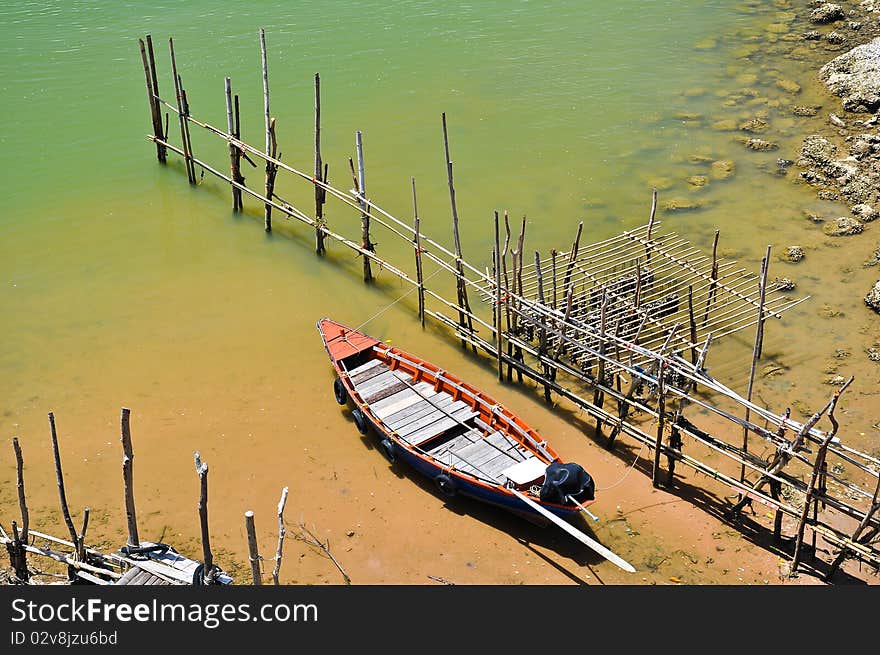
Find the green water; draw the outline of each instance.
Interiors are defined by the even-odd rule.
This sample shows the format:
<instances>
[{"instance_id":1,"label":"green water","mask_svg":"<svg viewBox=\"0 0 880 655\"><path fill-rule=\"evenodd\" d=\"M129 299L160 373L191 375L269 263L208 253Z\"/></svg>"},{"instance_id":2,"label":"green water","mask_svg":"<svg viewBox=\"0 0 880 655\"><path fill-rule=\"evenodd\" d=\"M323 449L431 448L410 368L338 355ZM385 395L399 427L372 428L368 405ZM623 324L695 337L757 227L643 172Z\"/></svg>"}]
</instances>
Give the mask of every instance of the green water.
<instances>
[{"instance_id":1,"label":"green water","mask_svg":"<svg viewBox=\"0 0 880 655\"><path fill-rule=\"evenodd\" d=\"M264 236L260 205L248 199L246 216L232 216L228 190L209 176L195 189L189 188L178 158L162 168L145 136L151 127L137 38L153 35L163 97L172 101L168 38L172 37L194 117L225 127L223 76L241 97L244 139L263 144L259 27L266 28L272 108L284 160L306 171L312 168L313 74L322 76L323 152L332 183L347 190L356 129L364 132L369 196L407 222L411 216L410 177L417 178L423 230L447 246L452 243L440 116L448 116L465 256L481 268L490 260L493 210L528 216L527 251L568 247L578 221L586 223L583 244L647 222L653 185L664 198L689 197L707 205L701 212L660 215L665 225L705 248L718 227L731 254L755 271L766 246L821 240L800 217L801 209L828 207L774 171L776 157L794 158L804 128L785 110L792 102L775 82L796 77L805 105L820 92L803 63L760 58L779 38L765 27L785 20L791 2L749 3L698 0L590 2L238 2L136 3L67 1L9 2L0 7L0 81L4 107L0 138L5 158L0 235L0 435L20 435L33 454L34 489L48 488L45 459L46 412L55 411L73 453L69 469L93 492L116 491L116 418L121 405L134 408L145 470L190 477L192 449L203 449L241 497L274 498L281 459L300 471L288 439L341 427L314 321L324 314L360 326L407 290L382 272L378 288L365 291L359 279L360 261L334 243L325 261L313 256L313 234L304 226L277 221L273 236ZM418 331L410 297L370 322L365 329L453 363L462 358L453 340L440 333ZM778 152L752 153L711 123L724 119L743 120L762 112L771 119ZM718 158L736 162L736 176L695 191L684 181ZM228 161L223 143L194 131L194 152L225 173ZM377 235L378 251L411 271L410 253L390 235ZM358 240L357 216L328 204L329 225ZM311 214L311 192L281 180L277 192ZM842 276L827 287L816 269L802 280L803 292L835 295ZM467 360L459 365L490 385L492 369ZM747 362L719 363L742 382ZM148 493L173 503L174 491L157 483ZM262 169L245 168L249 186L262 188ZM0 479L13 479L6 451L0 450ZM730 97L747 86L757 91L730 104ZM797 314L796 324L814 319L815 307ZM252 481L255 470L265 471L267 489ZM179 144L176 121L170 121L171 139ZM827 387L805 392L822 399Z\"/></svg>"}]
</instances>

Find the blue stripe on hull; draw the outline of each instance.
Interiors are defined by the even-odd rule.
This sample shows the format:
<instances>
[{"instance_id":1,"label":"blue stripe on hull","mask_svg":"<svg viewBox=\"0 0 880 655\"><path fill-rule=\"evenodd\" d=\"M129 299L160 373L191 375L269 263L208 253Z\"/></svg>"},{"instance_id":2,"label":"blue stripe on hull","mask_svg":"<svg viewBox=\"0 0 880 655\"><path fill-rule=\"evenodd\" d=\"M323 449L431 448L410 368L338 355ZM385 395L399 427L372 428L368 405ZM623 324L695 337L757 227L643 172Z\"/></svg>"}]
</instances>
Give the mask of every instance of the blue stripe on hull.
<instances>
[{"instance_id":1,"label":"blue stripe on hull","mask_svg":"<svg viewBox=\"0 0 880 655\"><path fill-rule=\"evenodd\" d=\"M541 523L550 523L547 519L527 506L514 496L489 489L463 478L451 476L455 485L457 493L488 504L494 505L532 520L538 519ZM438 468L395 443L395 450L399 460L404 461L418 472L433 480L441 472ZM553 506L543 505L546 509L563 518L568 517L576 511L557 508Z\"/></svg>"}]
</instances>

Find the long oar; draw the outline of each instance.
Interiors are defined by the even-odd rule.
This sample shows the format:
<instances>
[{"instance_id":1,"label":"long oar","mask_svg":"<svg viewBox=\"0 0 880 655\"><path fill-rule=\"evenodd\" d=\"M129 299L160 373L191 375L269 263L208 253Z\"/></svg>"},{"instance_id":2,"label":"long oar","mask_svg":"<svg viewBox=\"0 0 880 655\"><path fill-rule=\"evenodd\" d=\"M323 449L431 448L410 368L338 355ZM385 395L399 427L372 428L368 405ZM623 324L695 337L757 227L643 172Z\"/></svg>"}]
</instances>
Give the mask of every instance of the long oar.
<instances>
[{"instance_id":1,"label":"long oar","mask_svg":"<svg viewBox=\"0 0 880 655\"><path fill-rule=\"evenodd\" d=\"M511 488L509 490L529 506L543 515L580 541L598 553L624 570L631 572L636 572L634 567L617 555L545 508L532 500L522 493L515 489Z\"/></svg>"}]
</instances>

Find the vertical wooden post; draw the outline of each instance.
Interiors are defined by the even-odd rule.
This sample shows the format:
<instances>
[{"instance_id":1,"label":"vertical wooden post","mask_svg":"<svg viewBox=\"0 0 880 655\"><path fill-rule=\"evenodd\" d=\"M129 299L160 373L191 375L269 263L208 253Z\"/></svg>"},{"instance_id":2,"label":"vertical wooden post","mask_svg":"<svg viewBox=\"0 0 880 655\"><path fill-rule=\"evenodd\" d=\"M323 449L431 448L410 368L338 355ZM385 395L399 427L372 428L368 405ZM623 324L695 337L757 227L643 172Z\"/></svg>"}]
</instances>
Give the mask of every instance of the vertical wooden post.
<instances>
[{"instance_id":1,"label":"vertical wooden post","mask_svg":"<svg viewBox=\"0 0 880 655\"><path fill-rule=\"evenodd\" d=\"M646 244L646 266L650 269L650 264L652 248L651 242L655 220L656 209L657 205L657 189L653 187L652 194L652 202L647 233L647 238L648 244Z\"/></svg>"},{"instance_id":2,"label":"vertical wooden post","mask_svg":"<svg viewBox=\"0 0 880 655\"><path fill-rule=\"evenodd\" d=\"M179 121L181 134L181 140L188 180L190 184L196 184L195 168L192 159L193 158L189 136L189 131L187 118L189 114L180 76L177 71L176 61L173 43L173 38L169 38L169 43L177 104Z\"/></svg>"},{"instance_id":3,"label":"vertical wooden post","mask_svg":"<svg viewBox=\"0 0 880 655\"><path fill-rule=\"evenodd\" d=\"M89 521L90 509L87 505L84 509L82 526L75 542L76 552L76 556L79 561L84 561L86 552L85 551L85 536Z\"/></svg>"},{"instance_id":4,"label":"vertical wooden post","mask_svg":"<svg viewBox=\"0 0 880 655\"><path fill-rule=\"evenodd\" d=\"M501 302L502 302L501 281L501 256L500 243L499 220L497 209L494 213L495 267L495 317L496 341L498 376L499 381L503 381L503 338Z\"/></svg>"},{"instance_id":5,"label":"vertical wooden post","mask_svg":"<svg viewBox=\"0 0 880 655\"><path fill-rule=\"evenodd\" d=\"M505 309L506 327L508 334L512 333L512 324L510 306L510 292L511 286L507 266L507 257L511 234L510 229L508 212L505 210L504 215L505 239L503 248L501 252L501 259L503 282L505 289L503 299ZM512 381L512 367L510 361L512 354L512 344L508 338L507 345L508 362L507 375L508 382Z\"/></svg>"},{"instance_id":6,"label":"vertical wooden post","mask_svg":"<svg viewBox=\"0 0 880 655\"><path fill-rule=\"evenodd\" d=\"M526 227L526 216L523 215L520 234L518 240L516 255L513 260L514 264L514 290L517 297L514 301L514 305L516 310L514 314L515 319L513 327L514 334L519 337L522 333L522 329L519 322L519 313L521 309L521 305L519 299L523 294L522 279L524 247L524 242ZM514 352L514 359L524 364L523 353L520 345L516 345ZM519 383L523 383L523 374L521 368L517 368L517 378Z\"/></svg>"},{"instance_id":7,"label":"vertical wooden post","mask_svg":"<svg viewBox=\"0 0 880 655\"><path fill-rule=\"evenodd\" d=\"M535 269L537 277L538 291L538 299L542 309L546 307L546 302L543 283L543 279L539 251L534 252ZM539 357L544 358L547 353L547 336L546 317L542 310L540 317L539 344L538 349ZM552 402L551 387L548 383L544 383L544 388L545 402ZM549 378L550 374L550 366L545 363L543 369L545 378Z\"/></svg>"},{"instance_id":8,"label":"vertical wooden post","mask_svg":"<svg viewBox=\"0 0 880 655\"><path fill-rule=\"evenodd\" d=\"M121 408L121 441L123 449L123 469L124 495L128 534L127 545L135 547L140 546L133 489L133 463L134 457L131 439L130 424L130 408Z\"/></svg>"},{"instance_id":9,"label":"vertical wooden post","mask_svg":"<svg viewBox=\"0 0 880 655\"><path fill-rule=\"evenodd\" d=\"M605 369L606 363L604 358L606 343L606 325L607 307L609 299L606 289L603 286L602 293L602 299L600 313L600 329L599 357L596 384L593 401L593 405L601 409L604 404L604 393L601 387L605 384ZM596 418L596 430L595 434L597 438L602 434L602 418Z\"/></svg>"},{"instance_id":10,"label":"vertical wooden post","mask_svg":"<svg viewBox=\"0 0 880 655\"><path fill-rule=\"evenodd\" d=\"M466 287L464 280L464 271L462 263L462 253L459 230L459 220L453 176L453 164L450 155L446 116L444 111L441 116L448 184L450 196L453 224L453 234L454 238L457 294L457 301L459 317L459 323L463 331L467 330L472 336L473 327ZM461 342L463 348L467 348L467 341L462 337ZM472 345L474 352L477 352L476 346Z\"/></svg>"},{"instance_id":11,"label":"vertical wooden post","mask_svg":"<svg viewBox=\"0 0 880 655\"><path fill-rule=\"evenodd\" d=\"M710 306L716 294L716 290L718 274L718 269L717 250L719 239L720 231L716 229L715 231L712 252L711 282L702 321L703 327L707 323Z\"/></svg>"},{"instance_id":12,"label":"vertical wooden post","mask_svg":"<svg viewBox=\"0 0 880 655\"><path fill-rule=\"evenodd\" d=\"M225 77L225 99L227 119L227 130L230 135L237 138L236 116L234 110L231 89L231 81L229 77ZM230 165L230 175L233 181L238 184L242 184L244 180L241 175L240 166L240 149L235 144L229 143ZM233 212L240 212L243 208L241 189L233 184L231 187L233 202Z\"/></svg>"},{"instance_id":13,"label":"vertical wooden post","mask_svg":"<svg viewBox=\"0 0 880 655\"><path fill-rule=\"evenodd\" d=\"M18 438L14 437L12 441L16 462L16 474L18 498L22 522L22 531L16 538L17 527L14 523L14 542L7 546L12 566L18 579L22 582L27 582L30 576L27 564L25 547L28 542L29 520L29 513L26 501L25 487L23 473L23 457Z\"/></svg>"},{"instance_id":14,"label":"vertical wooden post","mask_svg":"<svg viewBox=\"0 0 880 655\"><path fill-rule=\"evenodd\" d=\"M326 198L326 190L318 183L326 181L324 174L324 165L322 159L320 143L320 126L321 112L320 89L320 74L315 72L314 83L314 111L315 115L314 128L315 141L314 152L315 204L315 211L316 251L318 255L323 255L325 251L323 226L324 228L323 208Z\"/></svg>"},{"instance_id":15,"label":"vertical wooden post","mask_svg":"<svg viewBox=\"0 0 880 655\"><path fill-rule=\"evenodd\" d=\"M166 125L164 129L163 128L158 79L153 46L151 35L146 35L147 51L151 75L151 83L153 95L153 99L156 108L157 126L158 131L153 133L164 141L167 137L167 113L166 116ZM161 144L157 144L157 155L161 163L166 163L166 147Z\"/></svg>"},{"instance_id":16,"label":"vertical wooden post","mask_svg":"<svg viewBox=\"0 0 880 655\"><path fill-rule=\"evenodd\" d=\"M769 265L771 246L768 245L765 257L762 259L761 272L759 283L759 308L757 324L747 392L747 401L751 401L757 365L761 355L763 336L764 306L766 295L766 284ZM748 442L749 428L744 424L743 431L743 453L748 452ZM740 479L741 483L745 479L746 465L741 463ZM748 404L745 409L745 421L748 422L750 418L750 409Z\"/></svg>"},{"instance_id":17,"label":"vertical wooden post","mask_svg":"<svg viewBox=\"0 0 880 655\"><path fill-rule=\"evenodd\" d=\"M143 39L139 39L139 44L144 68L147 91L154 137L158 139L164 140L164 136L162 128L161 113L156 96L157 92L154 87L154 82L155 76L152 70L150 61L152 57L148 58L144 41ZM157 154L157 158L160 163L165 163L165 146L156 141Z\"/></svg>"},{"instance_id":18,"label":"vertical wooden post","mask_svg":"<svg viewBox=\"0 0 880 655\"><path fill-rule=\"evenodd\" d=\"M413 240L418 289L418 309L419 317L422 329L425 329L425 290L423 277L422 260L422 250L420 242L420 221L418 209L415 178L411 177L414 213L414 240Z\"/></svg>"},{"instance_id":19,"label":"vertical wooden post","mask_svg":"<svg viewBox=\"0 0 880 655\"><path fill-rule=\"evenodd\" d=\"M265 31L261 26L259 31L260 39L265 122L265 150L267 157L266 163L265 196L270 202L273 198L275 178L277 171L277 166L268 159L268 157L275 158L277 153L277 143L275 135L275 122L270 115L267 54L266 50ZM271 232L271 215L272 205L268 202L264 204L265 211L264 228L266 232Z\"/></svg>"},{"instance_id":20,"label":"vertical wooden post","mask_svg":"<svg viewBox=\"0 0 880 655\"><path fill-rule=\"evenodd\" d=\"M283 542L286 532L283 516L284 509L288 494L288 487L283 487L282 494L278 505L277 512L279 527L279 534L277 548L275 558L275 563L273 571L273 581L276 586L280 584L279 579L279 574L282 561Z\"/></svg>"},{"instance_id":21,"label":"vertical wooden post","mask_svg":"<svg viewBox=\"0 0 880 655\"><path fill-rule=\"evenodd\" d=\"M797 530L790 575L796 575L807 517L813 497L818 477L823 467L829 445L836 435L839 426L834 416L834 410L841 394L853 380L853 376L836 391L830 406L828 415L833 427L826 435L819 448L813 468Z\"/></svg>"},{"instance_id":22,"label":"vertical wooden post","mask_svg":"<svg viewBox=\"0 0 880 655\"><path fill-rule=\"evenodd\" d=\"M210 545L210 537L208 523L208 467L207 463L201 461L200 455L197 450L194 454L195 465L196 471L200 481L200 495L198 505L198 513L200 521L202 548L203 546L203 584L210 584L213 580L213 557Z\"/></svg>"},{"instance_id":23,"label":"vertical wooden post","mask_svg":"<svg viewBox=\"0 0 880 655\"><path fill-rule=\"evenodd\" d=\"M654 487L659 487L659 464L661 451L662 439L665 426L665 374L666 364L662 359L659 363L658 384L658 403L657 407L658 419L658 424L656 436L654 458L652 474L652 483Z\"/></svg>"},{"instance_id":24,"label":"vertical wooden post","mask_svg":"<svg viewBox=\"0 0 880 655\"><path fill-rule=\"evenodd\" d=\"M48 416L50 425L51 437L55 466L57 483L61 508L64 520L68 528L71 537L71 541L75 543L77 538L77 534L72 521L68 507L64 485L64 482L54 416L53 412L49 412Z\"/></svg>"},{"instance_id":25,"label":"vertical wooden post","mask_svg":"<svg viewBox=\"0 0 880 655\"><path fill-rule=\"evenodd\" d=\"M357 130L356 135L356 154L358 162L357 176L354 180L357 193L359 197L359 203L361 207L362 235L362 248L371 252L375 250L374 245L371 241L370 236L370 216L366 201L365 168L363 151L362 132ZM370 258L364 255L363 260L363 273L364 281L369 283L373 281L373 277L371 269ZM354 178L354 171L352 168L352 174Z\"/></svg>"},{"instance_id":26,"label":"vertical wooden post","mask_svg":"<svg viewBox=\"0 0 880 655\"><path fill-rule=\"evenodd\" d=\"M259 586L262 584L260 568L260 560L257 543L254 520L254 512L250 510L245 512L245 521L248 543L250 567L254 586Z\"/></svg>"},{"instance_id":27,"label":"vertical wooden post","mask_svg":"<svg viewBox=\"0 0 880 655\"><path fill-rule=\"evenodd\" d=\"M556 310L558 305L557 284L557 269L556 258L558 253L555 248L550 250L551 257L552 279L552 309Z\"/></svg>"}]
</instances>

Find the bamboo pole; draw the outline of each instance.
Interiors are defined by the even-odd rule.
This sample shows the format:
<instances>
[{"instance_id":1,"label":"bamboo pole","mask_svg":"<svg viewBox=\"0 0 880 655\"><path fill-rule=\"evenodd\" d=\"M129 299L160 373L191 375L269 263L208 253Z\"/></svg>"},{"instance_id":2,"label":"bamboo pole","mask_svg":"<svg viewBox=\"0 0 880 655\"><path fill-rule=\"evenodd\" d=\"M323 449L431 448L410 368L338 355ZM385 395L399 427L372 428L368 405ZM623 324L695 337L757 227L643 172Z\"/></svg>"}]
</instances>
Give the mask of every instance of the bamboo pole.
<instances>
[{"instance_id":1,"label":"bamboo pole","mask_svg":"<svg viewBox=\"0 0 880 655\"><path fill-rule=\"evenodd\" d=\"M252 576L254 586L259 586L262 584L260 568L260 558L258 550L254 519L254 512L250 510L245 512L245 521L249 553L249 560Z\"/></svg>"},{"instance_id":2,"label":"bamboo pole","mask_svg":"<svg viewBox=\"0 0 880 655\"><path fill-rule=\"evenodd\" d=\"M413 242L418 288L418 312L420 323L423 330L425 327L425 291L422 264L422 249L420 239L420 220L418 212L415 177L411 177L414 215L414 237Z\"/></svg>"},{"instance_id":3,"label":"bamboo pole","mask_svg":"<svg viewBox=\"0 0 880 655\"><path fill-rule=\"evenodd\" d=\"M593 405L597 407L602 408L604 404L604 394L601 389L605 384L605 358L600 358L598 363L597 382L594 392ZM603 286L602 293L602 301L600 311L600 334L599 351L601 356L605 354L607 309L608 301L608 294ZM595 436L598 440L602 433L602 422L601 418L597 418Z\"/></svg>"},{"instance_id":4,"label":"bamboo pole","mask_svg":"<svg viewBox=\"0 0 880 655\"><path fill-rule=\"evenodd\" d=\"M136 547L140 546L133 489L133 463L134 457L131 438L130 425L130 408L121 408L121 441L123 449L123 473L125 506L128 532L127 546Z\"/></svg>"},{"instance_id":5,"label":"bamboo pole","mask_svg":"<svg viewBox=\"0 0 880 655\"><path fill-rule=\"evenodd\" d=\"M707 322L711 303L714 299L716 291L716 281L718 277L719 270L719 266L717 258L717 251L720 231L716 229L714 236L712 252L712 264L710 276L712 280L710 284L708 298L707 298L702 322L704 327Z\"/></svg>"},{"instance_id":6,"label":"bamboo pole","mask_svg":"<svg viewBox=\"0 0 880 655\"><path fill-rule=\"evenodd\" d=\"M503 381L503 352L501 298L501 261L499 217L497 209L494 213L494 236L495 246L494 250L495 270L495 327L498 375L499 382Z\"/></svg>"},{"instance_id":7,"label":"bamboo pole","mask_svg":"<svg viewBox=\"0 0 880 655\"><path fill-rule=\"evenodd\" d=\"M277 513L279 526L279 533L273 573L273 581L276 586L279 585L279 576L282 560L283 542L286 531L283 515L284 510L288 494L288 487L284 487L281 496L277 509Z\"/></svg>"},{"instance_id":8,"label":"bamboo pole","mask_svg":"<svg viewBox=\"0 0 880 655\"><path fill-rule=\"evenodd\" d=\"M150 67L150 62L146 50L145 44L143 39L138 39L145 74L145 78L154 136L163 139L161 116L159 108L155 98L158 93L154 90L153 81L154 77ZM165 149L157 141L156 145L157 151L157 158L160 163L165 163Z\"/></svg>"},{"instance_id":9,"label":"bamboo pole","mask_svg":"<svg viewBox=\"0 0 880 655\"><path fill-rule=\"evenodd\" d=\"M321 107L320 84L320 75L316 72L314 78L314 133L315 137L314 156L315 164L314 173L316 182L325 182L324 167L321 152ZM326 199L326 192L322 185L315 183L315 217L316 251L318 255L323 255L325 251L323 226L324 222L323 209Z\"/></svg>"},{"instance_id":10,"label":"bamboo pole","mask_svg":"<svg viewBox=\"0 0 880 655\"><path fill-rule=\"evenodd\" d=\"M195 451L194 457L196 472L199 478L200 484L200 494L197 508L200 522L202 547L203 547L203 567L202 580L203 584L209 584L213 581L214 575L213 555L211 551L208 521L208 465L201 460L199 452Z\"/></svg>"},{"instance_id":11,"label":"bamboo pole","mask_svg":"<svg viewBox=\"0 0 880 655\"><path fill-rule=\"evenodd\" d=\"M57 483L62 514L71 536L71 541L76 541L77 535L70 514L66 497L61 461L56 430L55 420L53 412L49 412L48 416L49 420Z\"/></svg>"},{"instance_id":12,"label":"bamboo pole","mask_svg":"<svg viewBox=\"0 0 880 655\"><path fill-rule=\"evenodd\" d=\"M746 400L750 402L752 397L757 365L761 353L763 337L763 320L767 278L771 246L768 245L766 254L762 261L759 283L759 292L760 296L758 312L758 319L750 369ZM744 429L743 433L742 452L748 452L748 441L749 429ZM745 412L745 420L749 422L750 414L750 408L746 405ZM740 481L745 481L745 467L741 466Z\"/></svg>"},{"instance_id":13,"label":"bamboo pole","mask_svg":"<svg viewBox=\"0 0 880 655\"><path fill-rule=\"evenodd\" d=\"M147 51L151 77L150 79L153 95L152 100L156 107L157 125L158 131L154 131L154 135L162 139L167 135L167 122L168 118L166 114L166 123L164 129L162 124L160 103L159 100L160 95L157 72L155 61L154 50L151 35L146 35ZM166 149L157 143L157 156L162 164L166 162Z\"/></svg>"},{"instance_id":14,"label":"bamboo pole","mask_svg":"<svg viewBox=\"0 0 880 655\"><path fill-rule=\"evenodd\" d=\"M76 540L76 556L77 560L82 561L84 560L86 555L85 536L89 522L90 508L86 506L83 512L83 519L82 526Z\"/></svg>"},{"instance_id":15,"label":"bamboo pole","mask_svg":"<svg viewBox=\"0 0 880 655\"><path fill-rule=\"evenodd\" d=\"M795 576L797 572L807 517L814 492L818 476L824 464L828 448L838 431L839 425L834 415L834 411L840 396L852 382L854 378L851 376L836 392L833 398L828 411L828 417L833 429L827 433L818 450L809 485L808 485L803 508L798 525L790 572L790 576Z\"/></svg>"},{"instance_id":16,"label":"bamboo pole","mask_svg":"<svg viewBox=\"0 0 880 655\"><path fill-rule=\"evenodd\" d=\"M367 251L374 251L375 249L370 237L370 214L367 207L366 198L365 168L363 150L362 131L356 131L356 154L358 162L357 176L355 177L353 165L350 158L350 166L352 166L352 174L354 181L356 194L359 198L359 202L361 209L362 235L362 248ZM364 281L368 283L373 282L373 277L369 259L365 257L363 263L363 273Z\"/></svg>"},{"instance_id":17,"label":"bamboo pole","mask_svg":"<svg viewBox=\"0 0 880 655\"><path fill-rule=\"evenodd\" d=\"M185 165L189 183L195 186L196 182L195 168L193 162L193 156L189 136L188 123L187 118L189 115L188 107L185 107L184 100L185 96L182 86L181 79L177 71L176 60L174 51L173 38L169 38L169 45L177 104L178 117L180 125L182 149L184 154Z\"/></svg>"},{"instance_id":18,"label":"bamboo pole","mask_svg":"<svg viewBox=\"0 0 880 655\"><path fill-rule=\"evenodd\" d=\"M657 418L658 422L656 436L654 457L652 473L652 483L654 487L659 487L659 464L661 452L662 440L665 424L665 382L666 366L665 362L661 362L659 366L658 381L658 395Z\"/></svg>"},{"instance_id":19,"label":"bamboo pole","mask_svg":"<svg viewBox=\"0 0 880 655\"><path fill-rule=\"evenodd\" d=\"M651 244L652 234L654 226L655 220L658 193L656 188L652 188L652 201L650 213L645 247L646 255L646 264L650 269L651 256L653 244Z\"/></svg>"},{"instance_id":20,"label":"bamboo pole","mask_svg":"<svg viewBox=\"0 0 880 655\"><path fill-rule=\"evenodd\" d=\"M453 163L450 156L450 152L446 116L444 111L441 115L448 184L453 222L453 231L455 254L457 304L469 313L470 309L464 278L464 272L462 262L462 251L459 230L459 221L453 175ZM463 332L473 333L473 325L463 310L459 314L459 324ZM467 348L467 342L462 337L462 347Z\"/></svg>"},{"instance_id":21,"label":"bamboo pole","mask_svg":"<svg viewBox=\"0 0 880 655\"><path fill-rule=\"evenodd\" d=\"M545 356L547 351L547 319L542 313L540 317L539 339L538 352L540 357ZM536 249L534 253L535 268L538 278L538 299L541 304L546 306L542 272L539 253ZM544 383L544 391L545 401L549 403L553 400L551 393L552 388L550 384ZM543 367L543 371L545 378L549 378L549 366L545 364Z\"/></svg>"},{"instance_id":22,"label":"bamboo pole","mask_svg":"<svg viewBox=\"0 0 880 655\"><path fill-rule=\"evenodd\" d=\"M264 27L259 29L261 53L261 60L264 106L265 130L265 150L267 157L265 171L265 195L270 201L273 197L274 193L275 178L277 173L277 167L269 160L275 158L277 153L277 143L275 133L275 122L270 113L267 52ZM271 203L264 203L264 230L271 233L271 215L272 207Z\"/></svg>"},{"instance_id":23,"label":"bamboo pole","mask_svg":"<svg viewBox=\"0 0 880 655\"><path fill-rule=\"evenodd\" d=\"M24 547L28 542L29 530L29 512L27 507L23 471L23 457L18 438L14 437L12 441L16 464L16 475L18 499L22 522L21 534L19 536L16 525L13 521L13 531L15 539L11 544L7 544L7 548L10 555L10 562L17 578L25 583L29 580L30 574L27 566L26 551Z\"/></svg>"},{"instance_id":24,"label":"bamboo pole","mask_svg":"<svg viewBox=\"0 0 880 655\"><path fill-rule=\"evenodd\" d=\"M225 99L228 131L232 134L237 134L237 102L233 105L231 89L231 79L226 76L224 81L225 91ZM230 177L239 184L243 183L244 179L241 174L240 165L241 154L239 148L230 142L229 146L230 162ZM234 212L240 212L243 208L241 189L234 185L230 185L232 195Z\"/></svg>"}]
</instances>

